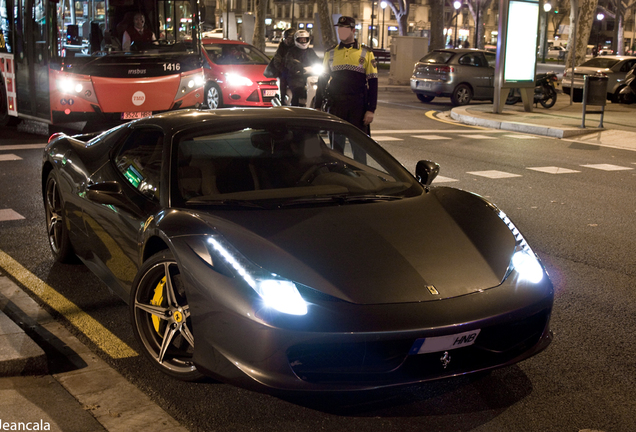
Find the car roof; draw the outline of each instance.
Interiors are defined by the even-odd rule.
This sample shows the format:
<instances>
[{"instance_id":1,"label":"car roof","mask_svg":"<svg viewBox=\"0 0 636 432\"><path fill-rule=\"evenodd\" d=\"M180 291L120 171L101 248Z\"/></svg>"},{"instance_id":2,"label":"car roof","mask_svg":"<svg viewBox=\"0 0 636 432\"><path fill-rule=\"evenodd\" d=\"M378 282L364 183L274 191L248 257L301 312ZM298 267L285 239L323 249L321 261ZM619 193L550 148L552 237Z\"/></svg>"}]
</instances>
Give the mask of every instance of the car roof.
<instances>
[{"instance_id":1,"label":"car roof","mask_svg":"<svg viewBox=\"0 0 636 432\"><path fill-rule=\"evenodd\" d=\"M437 49L433 51L440 52L445 52L460 53L477 52L488 53L492 53L492 51L485 50L473 48L449 48L445 49Z\"/></svg>"},{"instance_id":2,"label":"car roof","mask_svg":"<svg viewBox=\"0 0 636 432\"><path fill-rule=\"evenodd\" d=\"M274 107L266 108L259 107L255 108L242 108L207 110L188 109L169 111L134 121L135 125L141 126L146 125L159 125L166 130L170 129L174 131L188 129L195 125L200 126L205 123L220 124L237 121L248 118L258 119L259 122L275 122L279 120L294 120L305 121L320 120L347 124L343 120L331 114L312 109L295 107Z\"/></svg>"}]
</instances>

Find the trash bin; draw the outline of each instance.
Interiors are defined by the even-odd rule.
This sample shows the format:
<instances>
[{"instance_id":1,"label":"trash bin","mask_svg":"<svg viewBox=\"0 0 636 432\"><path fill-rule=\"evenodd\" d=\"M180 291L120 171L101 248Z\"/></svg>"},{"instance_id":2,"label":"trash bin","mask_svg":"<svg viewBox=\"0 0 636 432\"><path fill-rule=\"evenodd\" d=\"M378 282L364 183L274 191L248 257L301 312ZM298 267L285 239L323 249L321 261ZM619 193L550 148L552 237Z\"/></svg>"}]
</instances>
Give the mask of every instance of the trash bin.
<instances>
[{"instance_id":1,"label":"trash bin","mask_svg":"<svg viewBox=\"0 0 636 432\"><path fill-rule=\"evenodd\" d=\"M586 75L584 78L584 87L583 96L585 99L585 103L589 105L602 106L606 106L607 96L608 77L603 74L596 74L594 75Z\"/></svg>"}]
</instances>

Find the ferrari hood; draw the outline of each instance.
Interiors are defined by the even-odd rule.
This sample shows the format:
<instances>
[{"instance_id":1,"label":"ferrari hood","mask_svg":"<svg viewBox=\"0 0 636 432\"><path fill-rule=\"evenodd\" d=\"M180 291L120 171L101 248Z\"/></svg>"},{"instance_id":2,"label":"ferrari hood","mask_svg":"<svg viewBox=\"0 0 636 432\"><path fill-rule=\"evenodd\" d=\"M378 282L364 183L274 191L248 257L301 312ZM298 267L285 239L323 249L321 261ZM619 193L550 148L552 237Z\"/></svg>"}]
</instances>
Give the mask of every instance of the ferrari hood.
<instances>
[{"instance_id":1,"label":"ferrari hood","mask_svg":"<svg viewBox=\"0 0 636 432\"><path fill-rule=\"evenodd\" d=\"M435 188L429 193L396 201L309 208L224 212L226 223L215 224L219 232L250 260L268 270L327 294L357 304L377 304L428 301L459 296L500 285L506 272L516 244L510 231L498 216L492 205L475 195L451 188Z\"/></svg>"}]
</instances>

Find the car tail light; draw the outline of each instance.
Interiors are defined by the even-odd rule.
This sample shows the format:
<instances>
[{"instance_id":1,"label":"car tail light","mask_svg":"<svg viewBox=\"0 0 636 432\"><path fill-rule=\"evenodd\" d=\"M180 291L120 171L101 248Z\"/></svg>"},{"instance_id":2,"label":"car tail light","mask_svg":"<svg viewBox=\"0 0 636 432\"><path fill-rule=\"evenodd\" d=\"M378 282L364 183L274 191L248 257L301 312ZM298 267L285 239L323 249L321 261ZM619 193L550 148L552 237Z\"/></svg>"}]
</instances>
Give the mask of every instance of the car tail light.
<instances>
[{"instance_id":1,"label":"car tail light","mask_svg":"<svg viewBox=\"0 0 636 432\"><path fill-rule=\"evenodd\" d=\"M50 143L57 138L63 135L63 133L59 133L59 132L51 135L48 141L48 143Z\"/></svg>"},{"instance_id":2,"label":"car tail light","mask_svg":"<svg viewBox=\"0 0 636 432\"><path fill-rule=\"evenodd\" d=\"M564 70L563 77L564 79L567 75L567 70Z\"/></svg>"},{"instance_id":3,"label":"car tail light","mask_svg":"<svg viewBox=\"0 0 636 432\"><path fill-rule=\"evenodd\" d=\"M446 73L446 74L450 73L454 73L455 71L454 67L445 65L443 66L438 66L434 68L434 71L437 73Z\"/></svg>"}]
</instances>

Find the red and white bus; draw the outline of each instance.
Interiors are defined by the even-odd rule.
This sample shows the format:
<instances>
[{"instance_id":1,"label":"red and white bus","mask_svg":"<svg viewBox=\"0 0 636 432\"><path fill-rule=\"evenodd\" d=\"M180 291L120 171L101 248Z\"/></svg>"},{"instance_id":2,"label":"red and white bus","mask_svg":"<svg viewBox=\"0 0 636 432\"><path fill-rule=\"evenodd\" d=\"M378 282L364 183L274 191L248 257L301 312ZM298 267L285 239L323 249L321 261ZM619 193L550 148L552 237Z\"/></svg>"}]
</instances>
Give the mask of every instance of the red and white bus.
<instances>
[{"instance_id":1,"label":"red and white bus","mask_svg":"<svg viewBox=\"0 0 636 432\"><path fill-rule=\"evenodd\" d=\"M204 85L199 39L198 0L0 0L0 67L2 78L0 82L0 126L14 117L56 124L96 121L126 120L143 117L157 112L199 106L203 103ZM130 47L122 46L125 31L134 31L134 15L143 13L146 27L152 31L152 42L134 42Z\"/></svg>"}]
</instances>

